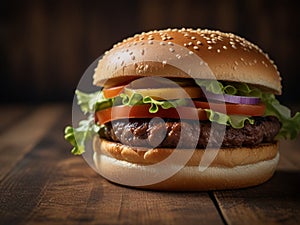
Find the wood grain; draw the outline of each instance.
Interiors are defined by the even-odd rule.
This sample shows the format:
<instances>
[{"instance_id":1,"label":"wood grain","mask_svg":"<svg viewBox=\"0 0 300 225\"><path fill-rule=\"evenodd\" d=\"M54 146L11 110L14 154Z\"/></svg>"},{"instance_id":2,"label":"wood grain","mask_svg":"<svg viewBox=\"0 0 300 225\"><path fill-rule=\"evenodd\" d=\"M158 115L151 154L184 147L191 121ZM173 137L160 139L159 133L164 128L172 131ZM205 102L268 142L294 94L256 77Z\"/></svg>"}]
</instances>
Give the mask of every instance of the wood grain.
<instances>
[{"instance_id":1,"label":"wood grain","mask_svg":"<svg viewBox=\"0 0 300 225\"><path fill-rule=\"evenodd\" d=\"M10 169L22 159L24 155L28 153L32 148L40 139L44 135L48 132L49 128L54 124L65 109L62 105L44 105L34 110L32 110L30 114L24 115L23 118L16 120L19 116L19 113L13 113L17 110L12 111L14 122L10 124L12 125L4 131L0 137L0 155L1 153L0 162L1 165L0 170L0 180L5 176Z\"/></svg>"}]
</instances>

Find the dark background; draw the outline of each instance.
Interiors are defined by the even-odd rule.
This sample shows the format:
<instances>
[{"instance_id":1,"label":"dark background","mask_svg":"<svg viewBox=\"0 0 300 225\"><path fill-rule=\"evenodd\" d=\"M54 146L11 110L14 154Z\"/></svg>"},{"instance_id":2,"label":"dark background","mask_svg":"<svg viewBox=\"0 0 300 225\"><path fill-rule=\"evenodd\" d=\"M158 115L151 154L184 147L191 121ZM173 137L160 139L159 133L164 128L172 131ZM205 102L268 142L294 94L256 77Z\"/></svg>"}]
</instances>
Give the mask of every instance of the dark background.
<instances>
[{"instance_id":1,"label":"dark background","mask_svg":"<svg viewBox=\"0 0 300 225\"><path fill-rule=\"evenodd\" d=\"M196 0L150 0L106 1L46 1L39 0L35 1L1 1L0 18L1 18L0 29L1 38L0 45L1 73L0 102L29 102L38 103L54 101L71 101L78 82L87 67L106 50L110 49L114 43L134 34L153 29L168 28L179 28L183 27L216 29L237 34L260 46L275 61L282 75L284 94L278 98L288 104L299 103L300 91L298 66L300 62L299 8L297 1L225 0L208 0L204 1Z\"/></svg>"}]
</instances>

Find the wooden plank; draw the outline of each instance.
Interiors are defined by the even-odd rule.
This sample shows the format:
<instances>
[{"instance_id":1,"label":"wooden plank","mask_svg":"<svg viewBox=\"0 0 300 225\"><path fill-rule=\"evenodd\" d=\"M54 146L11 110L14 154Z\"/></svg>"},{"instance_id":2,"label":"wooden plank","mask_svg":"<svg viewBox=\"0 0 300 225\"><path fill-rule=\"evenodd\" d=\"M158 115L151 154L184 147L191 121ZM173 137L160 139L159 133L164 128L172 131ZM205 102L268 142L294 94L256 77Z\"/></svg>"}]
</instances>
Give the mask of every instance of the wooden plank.
<instances>
[{"instance_id":1,"label":"wooden plank","mask_svg":"<svg viewBox=\"0 0 300 225\"><path fill-rule=\"evenodd\" d=\"M69 151L70 145L62 139L62 126L70 120L70 114L56 122L56 125L43 135L38 137L42 138L35 147L29 150L23 159L19 161L0 183L0 213L1 223L6 224L97 224L182 224L186 223L193 224L223 224L213 203L207 193L175 193L146 191L127 188L113 184L103 179L86 164L82 157L72 156Z\"/></svg>"},{"instance_id":2,"label":"wooden plank","mask_svg":"<svg viewBox=\"0 0 300 225\"><path fill-rule=\"evenodd\" d=\"M28 116L29 114L34 108L33 106L30 106L22 104L17 105L15 104L11 105L11 104L0 105L0 133L5 132L8 127L13 126L19 122L21 120Z\"/></svg>"},{"instance_id":3,"label":"wooden plank","mask_svg":"<svg viewBox=\"0 0 300 225\"><path fill-rule=\"evenodd\" d=\"M19 126L15 127L9 131L7 135L11 134L20 135L22 134L23 129L16 129L32 126L29 130L32 134L32 136L24 134L28 138L21 138L19 151L22 157L18 157L18 151L14 152L15 156L12 161L11 165L5 164L4 170L8 170L9 166L9 173L6 174L0 182L0 212L1 224L22 224L34 207L38 205L44 189L49 177L54 170L54 155L58 158L64 156L55 147L53 144L56 140L58 135L62 135L62 126L60 117L65 108L62 104L61 106L54 105L52 106L43 106L39 108L27 119L21 122ZM1 158L7 154L12 156L10 148L9 151L1 151ZM13 143L13 141L4 138L1 136L2 143ZM43 122L43 118L48 116L50 117L47 122ZM70 112L68 112L68 118L70 118ZM32 148L26 148L29 144ZM19 159L17 164L15 158ZM3 169L1 163L1 172ZM42 137L44 141L40 141ZM34 144L30 143L33 140ZM55 127L52 126L56 123Z\"/></svg>"},{"instance_id":4,"label":"wooden plank","mask_svg":"<svg viewBox=\"0 0 300 225\"><path fill-rule=\"evenodd\" d=\"M39 107L35 110L28 116L14 124L10 129L8 127L6 130L0 137L0 166L0 180L23 158L25 154L29 152L36 144L46 133L52 125L56 122L58 117L65 111L65 105L44 105Z\"/></svg>"},{"instance_id":5,"label":"wooden plank","mask_svg":"<svg viewBox=\"0 0 300 225\"><path fill-rule=\"evenodd\" d=\"M265 183L256 187L238 190L214 192L214 196L227 223L230 224L300 224L300 170L299 166L300 154L298 140L297 141L284 143L283 146L289 146L289 150L281 146L280 150L281 156L277 171L275 173L272 179ZM294 155L289 155L292 151Z\"/></svg>"}]
</instances>

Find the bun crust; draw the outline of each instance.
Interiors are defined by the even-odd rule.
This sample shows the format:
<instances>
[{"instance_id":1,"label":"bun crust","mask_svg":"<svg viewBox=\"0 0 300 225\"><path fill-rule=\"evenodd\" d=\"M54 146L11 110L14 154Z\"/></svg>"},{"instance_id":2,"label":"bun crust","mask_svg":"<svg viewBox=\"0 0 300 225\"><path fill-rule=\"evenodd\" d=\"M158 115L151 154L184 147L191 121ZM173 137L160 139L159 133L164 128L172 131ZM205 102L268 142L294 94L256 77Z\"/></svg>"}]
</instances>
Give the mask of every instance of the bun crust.
<instances>
[{"instance_id":1,"label":"bun crust","mask_svg":"<svg viewBox=\"0 0 300 225\"><path fill-rule=\"evenodd\" d=\"M186 29L170 29L150 32L139 34L124 40L114 46L111 50L107 51L103 57L99 62L94 74L94 84L101 86L112 86L117 85L132 77L155 76L160 76L174 78L187 78L212 79L241 82L257 85L265 88L277 94L281 94L281 78L274 63L259 47L236 35L229 33L224 33L219 31Z\"/></svg>"},{"instance_id":2,"label":"bun crust","mask_svg":"<svg viewBox=\"0 0 300 225\"><path fill-rule=\"evenodd\" d=\"M228 189L248 187L260 184L271 178L275 170L279 160L278 143L260 145L255 148L242 148L220 149L216 157L210 166L205 171L199 171L199 163L205 151L200 149L195 150L191 158L181 170L171 177L161 182L154 184L141 187L146 189L165 190L190 191ZM159 162L167 157L174 151L180 151L184 154L191 150L185 149L177 150L157 149L145 151L147 149L139 148L132 148L121 144L100 139L95 136L93 145L94 151L94 161L97 169L101 175L114 182L119 183L108 177L128 177L137 172L137 171L154 172L159 174L159 171L148 171L147 165ZM177 165L174 164L169 167Z\"/></svg>"}]
</instances>

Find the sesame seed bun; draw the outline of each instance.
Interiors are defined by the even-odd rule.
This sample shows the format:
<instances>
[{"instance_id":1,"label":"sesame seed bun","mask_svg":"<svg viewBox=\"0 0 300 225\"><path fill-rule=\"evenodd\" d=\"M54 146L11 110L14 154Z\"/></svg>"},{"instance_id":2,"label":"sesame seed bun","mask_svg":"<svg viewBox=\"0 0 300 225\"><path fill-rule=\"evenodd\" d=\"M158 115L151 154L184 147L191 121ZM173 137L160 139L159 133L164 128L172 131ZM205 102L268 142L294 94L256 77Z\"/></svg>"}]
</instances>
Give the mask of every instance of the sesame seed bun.
<instances>
[{"instance_id":1,"label":"sesame seed bun","mask_svg":"<svg viewBox=\"0 0 300 225\"><path fill-rule=\"evenodd\" d=\"M281 78L275 64L259 47L244 39L236 35L229 33L224 33L219 31L186 29L171 29L155 31L139 34L124 40L116 45L104 55L99 62L94 74L94 84L100 86L115 86L133 77L154 76L160 76L174 78L187 78L212 79L212 75L218 80L241 82L261 86L269 91L277 94L281 94ZM201 66L197 63L191 63L190 56L196 56L202 60Z\"/></svg>"},{"instance_id":2,"label":"sesame seed bun","mask_svg":"<svg viewBox=\"0 0 300 225\"><path fill-rule=\"evenodd\" d=\"M278 142L271 144L263 144L255 148L249 148L245 147L239 148L228 148L218 150L216 157L208 168L203 171L199 171L199 163L205 151L201 149L196 149L193 153L189 161L175 174L171 177L163 181L141 187L146 189L163 190L191 191L208 190L230 189L247 187L260 184L271 178L279 161ZM117 178L124 178L129 177L141 171L145 174L160 174L159 168L155 171L147 166L158 162L167 158L173 151L178 151L183 154L192 150L184 149L177 150L171 149L154 149L145 151L143 148L134 148L117 143L99 139L97 136L94 140L94 160L96 167L100 174L113 182L122 183ZM171 167L176 165L168 165Z\"/></svg>"}]
</instances>

